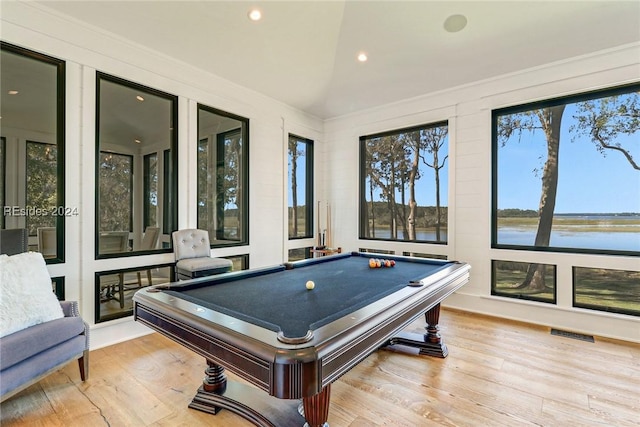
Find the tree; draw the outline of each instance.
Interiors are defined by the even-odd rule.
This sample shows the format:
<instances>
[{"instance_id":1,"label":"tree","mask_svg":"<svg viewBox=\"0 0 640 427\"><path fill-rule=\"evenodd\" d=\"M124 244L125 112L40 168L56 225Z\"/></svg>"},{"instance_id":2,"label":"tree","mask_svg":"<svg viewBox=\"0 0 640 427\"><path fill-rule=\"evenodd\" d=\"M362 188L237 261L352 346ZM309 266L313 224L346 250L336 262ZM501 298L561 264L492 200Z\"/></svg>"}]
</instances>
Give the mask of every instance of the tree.
<instances>
[{"instance_id":1,"label":"tree","mask_svg":"<svg viewBox=\"0 0 640 427\"><path fill-rule=\"evenodd\" d=\"M99 170L100 231L131 231L131 223L133 156L107 152L101 152Z\"/></svg>"},{"instance_id":2,"label":"tree","mask_svg":"<svg viewBox=\"0 0 640 427\"><path fill-rule=\"evenodd\" d=\"M405 135L405 144L410 148L411 156L408 174L409 198L409 213L407 221L408 223L408 232L406 235L409 241L414 241L417 239L416 226L417 202L416 197L415 184L420 175L419 170L419 163L421 147L420 140L421 142L420 134L417 132L412 132Z\"/></svg>"},{"instance_id":3,"label":"tree","mask_svg":"<svg viewBox=\"0 0 640 427\"><path fill-rule=\"evenodd\" d=\"M362 210L363 232L363 236L375 237L375 229L376 219L374 207L374 193L377 186L377 175L375 166L376 160L375 140L367 140L365 143L366 172L365 170L366 181L368 184L368 188L370 203L368 208L366 204L366 198L362 196Z\"/></svg>"},{"instance_id":4,"label":"tree","mask_svg":"<svg viewBox=\"0 0 640 427\"><path fill-rule=\"evenodd\" d=\"M390 239L398 239L400 232L404 241L417 241L417 227L435 226L437 237L439 241L443 215L440 203L440 194L439 171L445 166L448 155L444 154L444 159L439 160L439 154L446 142L447 125L432 126L405 130L395 133L364 140L365 160L365 189L368 193L369 202L367 207L366 197L362 198L362 220L364 236L375 237L375 224L388 226ZM424 173L423 164L435 169L437 214L441 216L432 221L427 216L418 218L418 213L427 214L428 210L422 209L418 206L416 185ZM382 209L380 204L374 203L376 199L386 205L386 209Z\"/></svg>"},{"instance_id":5,"label":"tree","mask_svg":"<svg viewBox=\"0 0 640 427\"><path fill-rule=\"evenodd\" d=\"M50 214L53 208L59 205L58 201L57 182L57 146L53 144L48 144L28 141L27 144L27 152L26 177L27 181L26 206L40 210L41 214L37 215L32 215L27 217L27 227L29 230L29 235L36 235L38 227L56 227L56 217Z\"/></svg>"},{"instance_id":6,"label":"tree","mask_svg":"<svg viewBox=\"0 0 640 427\"><path fill-rule=\"evenodd\" d=\"M558 180L560 137L560 128L566 104L554 106L517 113L499 116L498 121L498 140L503 147L512 135L517 134L520 138L523 132L543 131L547 146L547 154L542 173L542 184L539 205L539 219L534 246L549 246L555 208ZM574 118L577 124L571 126L570 131L574 132L573 140L582 135L588 136L595 144L599 152L606 156L606 149L621 152L635 169L639 169L630 152L615 141L619 134L631 135L640 129L640 120L638 112L640 103L637 92L578 102ZM540 264L530 264L524 282L517 287L531 291L541 291L545 289L545 266Z\"/></svg>"},{"instance_id":7,"label":"tree","mask_svg":"<svg viewBox=\"0 0 640 427\"><path fill-rule=\"evenodd\" d=\"M236 219L233 224L236 230L235 233L236 238L240 238L243 210L241 205L243 198L241 181L242 165L242 151L243 147L242 134L240 130L226 132L218 135L217 160L216 175L216 217L217 221L216 226L216 239L221 240L232 238L225 229L225 224L231 210L231 206L235 206L236 215Z\"/></svg>"},{"instance_id":8,"label":"tree","mask_svg":"<svg viewBox=\"0 0 640 427\"><path fill-rule=\"evenodd\" d=\"M431 154L431 163L427 162L426 156L422 158L424 164L434 170L435 178L436 208L436 240L441 241L441 219L442 217L440 195L440 171L445 165L448 158L448 153L440 162L439 157L439 153L445 142L448 134L448 126L439 126L422 130L420 139L424 142L425 152Z\"/></svg>"},{"instance_id":9,"label":"tree","mask_svg":"<svg viewBox=\"0 0 640 427\"><path fill-rule=\"evenodd\" d=\"M624 148L616 139L619 134L631 135L640 129L640 97L639 92L586 101L578 104L578 114L573 117L577 120L577 124L572 126L571 130L575 132L574 140L581 135L588 136L595 145L597 150L606 157L606 150L611 150L622 154L634 169L640 170L640 166L633 158L629 150Z\"/></svg>"},{"instance_id":10,"label":"tree","mask_svg":"<svg viewBox=\"0 0 640 427\"><path fill-rule=\"evenodd\" d=\"M297 210L298 206L297 195L297 167L298 157L305 154L304 152L298 149L297 139L291 136L290 135L288 142L289 160L291 168L291 178L292 210L291 214L292 218L290 225L292 227L289 232L289 237L298 237L298 214Z\"/></svg>"}]
</instances>

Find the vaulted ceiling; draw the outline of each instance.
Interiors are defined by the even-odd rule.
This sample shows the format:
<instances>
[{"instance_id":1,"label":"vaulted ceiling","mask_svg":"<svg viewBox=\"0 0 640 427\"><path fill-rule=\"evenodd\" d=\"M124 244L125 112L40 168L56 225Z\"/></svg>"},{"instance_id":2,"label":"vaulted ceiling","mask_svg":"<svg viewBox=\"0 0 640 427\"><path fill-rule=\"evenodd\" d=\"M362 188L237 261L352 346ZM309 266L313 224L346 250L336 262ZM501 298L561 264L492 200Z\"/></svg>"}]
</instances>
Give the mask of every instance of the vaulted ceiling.
<instances>
[{"instance_id":1,"label":"vaulted ceiling","mask_svg":"<svg viewBox=\"0 0 640 427\"><path fill-rule=\"evenodd\" d=\"M328 118L497 76L584 54L640 41L640 1L253 1L45 1L37 2L45 7L97 28L210 72L321 118ZM447 32L445 22L451 15L464 15L467 25L459 32ZM256 6L262 11L262 20L255 22L248 19L249 10ZM369 61L360 62L355 58L359 52L366 52Z\"/></svg>"}]
</instances>

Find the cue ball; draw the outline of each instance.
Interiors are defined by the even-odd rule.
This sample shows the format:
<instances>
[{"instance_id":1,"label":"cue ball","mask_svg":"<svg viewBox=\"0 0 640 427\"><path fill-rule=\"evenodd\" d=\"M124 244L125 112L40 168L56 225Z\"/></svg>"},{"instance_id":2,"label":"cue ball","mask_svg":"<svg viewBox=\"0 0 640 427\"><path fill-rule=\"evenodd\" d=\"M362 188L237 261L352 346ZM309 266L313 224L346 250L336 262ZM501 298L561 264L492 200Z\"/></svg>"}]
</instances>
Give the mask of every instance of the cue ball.
<instances>
[{"instance_id":1,"label":"cue ball","mask_svg":"<svg viewBox=\"0 0 640 427\"><path fill-rule=\"evenodd\" d=\"M306 287L309 291L310 290L314 289L315 285L316 284L312 281L310 280L306 282Z\"/></svg>"}]
</instances>

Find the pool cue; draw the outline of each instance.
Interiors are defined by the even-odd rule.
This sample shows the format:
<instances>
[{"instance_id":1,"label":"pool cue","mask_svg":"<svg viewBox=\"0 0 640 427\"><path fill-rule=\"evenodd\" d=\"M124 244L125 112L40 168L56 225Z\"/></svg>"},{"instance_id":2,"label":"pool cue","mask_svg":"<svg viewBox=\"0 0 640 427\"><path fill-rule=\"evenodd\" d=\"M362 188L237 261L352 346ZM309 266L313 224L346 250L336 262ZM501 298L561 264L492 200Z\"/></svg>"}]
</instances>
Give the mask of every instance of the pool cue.
<instances>
[{"instance_id":1,"label":"pool cue","mask_svg":"<svg viewBox=\"0 0 640 427\"><path fill-rule=\"evenodd\" d=\"M331 230L331 214L330 205L331 204L327 203L327 237L326 239L327 243L327 247L330 248L332 247Z\"/></svg>"},{"instance_id":2,"label":"pool cue","mask_svg":"<svg viewBox=\"0 0 640 427\"><path fill-rule=\"evenodd\" d=\"M317 226L318 238L317 247L319 248L321 245L321 237L320 218L320 201L318 201L317 216Z\"/></svg>"}]
</instances>

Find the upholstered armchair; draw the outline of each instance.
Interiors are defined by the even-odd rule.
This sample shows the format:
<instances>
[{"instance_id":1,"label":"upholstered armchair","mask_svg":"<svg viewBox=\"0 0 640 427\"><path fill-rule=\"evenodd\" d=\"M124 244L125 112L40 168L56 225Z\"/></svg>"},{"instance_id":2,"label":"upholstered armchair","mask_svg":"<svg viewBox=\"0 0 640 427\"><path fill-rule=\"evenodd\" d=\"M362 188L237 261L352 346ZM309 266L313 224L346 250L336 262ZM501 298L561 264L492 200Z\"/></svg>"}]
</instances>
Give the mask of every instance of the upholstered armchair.
<instances>
[{"instance_id":1,"label":"upholstered armchair","mask_svg":"<svg viewBox=\"0 0 640 427\"><path fill-rule=\"evenodd\" d=\"M208 231L197 229L184 229L172 232L173 247L176 263L176 280L182 280L213 275L227 272L231 270L233 265L229 259L211 257L209 236Z\"/></svg>"},{"instance_id":2,"label":"upholstered armchair","mask_svg":"<svg viewBox=\"0 0 640 427\"><path fill-rule=\"evenodd\" d=\"M11 256L0 255L0 334L0 402L7 399L72 361L78 360L81 381L86 381L89 373L89 326L79 315L77 301L58 301L52 290L51 280L42 254L35 252L27 252Z\"/></svg>"}]
</instances>

